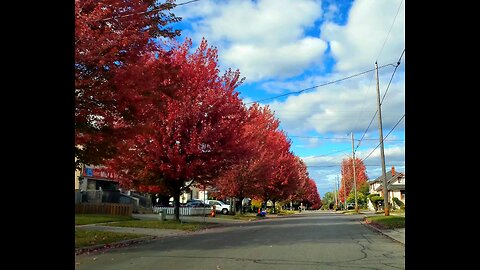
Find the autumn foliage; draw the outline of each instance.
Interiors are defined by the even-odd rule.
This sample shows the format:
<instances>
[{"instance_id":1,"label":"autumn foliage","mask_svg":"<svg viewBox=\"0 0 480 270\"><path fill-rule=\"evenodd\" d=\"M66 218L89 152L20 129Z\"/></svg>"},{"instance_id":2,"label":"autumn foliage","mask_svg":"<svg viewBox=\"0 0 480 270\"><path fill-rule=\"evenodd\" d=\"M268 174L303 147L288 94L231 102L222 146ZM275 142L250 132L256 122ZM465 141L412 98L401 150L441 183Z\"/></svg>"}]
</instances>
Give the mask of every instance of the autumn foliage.
<instances>
[{"instance_id":1,"label":"autumn foliage","mask_svg":"<svg viewBox=\"0 0 480 270\"><path fill-rule=\"evenodd\" d=\"M223 196L278 201L299 199L317 208L319 197L315 183L309 178L305 164L290 149L291 143L284 131L279 129L279 121L269 107L255 104L248 108L243 104L236 89L243 81L238 70L229 70L220 75L217 49L209 46L204 39L192 54L192 41L188 38L181 45L172 40L181 33L172 28L170 24L181 20L170 12L175 6L174 1L159 2L154 0L75 0L75 156L80 164L103 165L114 171L123 188L156 193L175 197L175 218L179 220L179 199L181 192L188 192L192 185L213 187Z\"/></svg>"},{"instance_id":2,"label":"autumn foliage","mask_svg":"<svg viewBox=\"0 0 480 270\"><path fill-rule=\"evenodd\" d=\"M341 182L339 191L339 195L340 201L345 202L345 198L348 198L349 194L353 191L354 182L353 173L353 158L342 159L341 174ZM366 172L366 167L361 159L355 158L355 173L356 187L357 191L364 185L366 184L368 178Z\"/></svg>"},{"instance_id":3,"label":"autumn foliage","mask_svg":"<svg viewBox=\"0 0 480 270\"><path fill-rule=\"evenodd\" d=\"M154 0L105 0L101 1L85 0L75 0L75 155L79 163L96 165L101 164L104 159L115 155L115 148L111 142L131 135L132 131L118 124L138 120L150 108L157 107L161 100L158 94L155 99L150 95L160 93L172 95L175 89L176 70L168 60L168 52L156 43L152 42L152 38L173 38L181 33L172 29L168 24L180 20L168 11L174 7L172 0L162 4ZM153 101L156 106L149 106ZM153 9L156 12L146 12Z\"/></svg>"},{"instance_id":4,"label":"autumn foliage","mask_svg":"<svg viewBox=\"0 0 480 270\"><path fill-rule=\"evenodd\" d=\"M188 40L172 52L171 59L179 67L178 76L183 79L176 90L176 98L165 97L164 110L158 111L156 117L150 117L140 125L142 133L130 139L122 141L118 145L119 153L110 161L109 165L121 171L123 185L134 188L143 185L150 185L157 186L174 197L178 207L180 193L187 190L193 184L205 184L212 180L224 170L234 164L244 153L243 143L241 139L241 128L246 116L243 104L234 90L242 82L239 72L228 70L224 75L220 76L217 62L217 49L208 47L208 43L204 39L195 53L189 54L192 42Z\"/></svg>"}]
</instances>

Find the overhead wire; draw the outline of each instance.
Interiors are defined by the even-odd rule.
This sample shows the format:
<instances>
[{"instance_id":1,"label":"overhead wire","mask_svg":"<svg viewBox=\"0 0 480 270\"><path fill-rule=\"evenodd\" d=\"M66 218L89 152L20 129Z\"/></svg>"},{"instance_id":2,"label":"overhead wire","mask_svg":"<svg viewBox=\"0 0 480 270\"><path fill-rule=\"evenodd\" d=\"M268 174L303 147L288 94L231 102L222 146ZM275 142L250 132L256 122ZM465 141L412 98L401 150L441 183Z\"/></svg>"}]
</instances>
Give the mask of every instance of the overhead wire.
<instances>
[{"instance_id":1,"label":"overhead wire","mask_svg":"<svg viewBox=\"0 0 480 270\"><path fill-rule=\"evenodd\" d=\"M330 152L326 154L314 156L309 156L301 159L307 159L320 157L329 156L331 154L337 153L345 151L350 150L350 148L345 148L347 149L338 150L331 152Z\"/></svg>"},{"instance_id":2,"label":"overhead wire","mask_svg":"<svg viewBox=\"0 0 480 270\"><path fill-rule=\"evenodd\" d=\"M335 167L342 166L342 164L334 164L330 165L305 165L308 167ZM369 167L377 167L382 165L379 164L364 164L364 166ZM396 165L388 164L385 166L392 167L390 166L394 166ZM403 166L402 164L401 166Z\"/></svg>"},{"instance_id":3,"label":"overhead wire","mask_svg":"<svg viewBox=\"0 0 480 270\"><path fill-rule=\"evenodd\" d=\"M313 138L329 140L346 140L350 141L352 139L350 138L345 137L343 138L337 138L333 137L331 138L327 137L315 136L308 136L292 135L288 135L288 137L295 138ZM404 141L406 140L389 139L385 141ZM362 140L365 140L367 141L372 140L377 140L379 139L370 138L366 138ZM361 141L358 139L354 139L354 141Z\"/></svg>"},{"instance_id":4,"label":"overhead wire","mask_svg":"<svg viewBox=\"0 0 480 270\"><path fill-rule=\"evenodd\" d=\"M394 126L383 139L382 142L385 141L385 140L396 127L405 116L405 113L397 122ZM366 160L380 145L382 143L379 143L363 160L362 158L362 162Z\"/></svg>"},{"instance_id":5,"label":"overhead wire","mask_svg":"<svg viewBox=\"0 0 480 270\"><path fill-rule=\"evenodd\" d=\"M393 21L388 32L383 44L378 55L376 59L377 62L378 60L378 59L383 51L385 45L387 41L392 29L400 10L401 6L403 2L403 0L400 3L395 16Z\"/></svg>"},{"instance_id":6,"label":"overhead wire","mask_svg":"<svg viewBox=\"0 0 480 270\"><path fill-rule=\"evenodd\" d=\"M259 103L260 102L277 98L294 94L302 93L302 92L324 86L339 82L346 80L371 72L375 70L375 68L373 69L367 70L353 75L342 78L337 80L331 81L318 85L307 88L297 91L287 93L271 97L258 100L246 103L245 104ZM390 64L386 64L380 67L378 67L378 69L383 68L388 66L392 66L394 67L396 66L392 63Z\"/></svg>"},{"instance_id":7,"label":"overhead wire","mask_svg":"<svg viewBox=\"0 0 480 270\"><path fill-rule=\"evenodd\" d=\"M141 12L134 13L122 15L114 16L102 19L88 21L88 22L107 21L109 20L122 18L129 17L136 15L140 15L150 13L156 11L164 10L163 9L165 4L166 5L172 5L172 8L178 6L189 4L194 2L201 1L199 0L193 0L189 1L177 4L173 3L174 4L166 3L161 4L161 7L150 10L145 11Z\"/></svg>"},{"instance_id":8,"label":"overhead wire","mask_svg":"<svg viewBox=\"0 0 480 270\"><path fill-rule=\"evenodd\" d=\"M394 70L388 84L385 92L382 97L382 99L380 103L381 106L388 91L392 81L397 69L401 62L401 60L405 52L405 48L404 48L398 60ZM378 109L377 109L372 118L368 126L364 132L354 151L355 153L362 141L362 140L368 131L374 119L378 112Z\"/></svg>"}]
</instances>

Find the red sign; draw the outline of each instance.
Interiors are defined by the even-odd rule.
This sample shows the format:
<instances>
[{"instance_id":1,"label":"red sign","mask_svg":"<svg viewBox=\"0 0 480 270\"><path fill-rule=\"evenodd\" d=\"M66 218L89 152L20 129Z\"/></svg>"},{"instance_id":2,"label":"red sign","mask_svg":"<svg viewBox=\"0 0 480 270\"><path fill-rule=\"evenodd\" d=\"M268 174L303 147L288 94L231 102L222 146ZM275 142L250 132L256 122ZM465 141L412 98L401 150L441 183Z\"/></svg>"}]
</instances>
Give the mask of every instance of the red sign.
<instances>
[{"instance_id":1,"label":"red sign","mask_svg":"<svg viewBox=\"0 0 480 270\"><path fill-rule=\"evenodd\" d=\"M103 167L99 167L95 168L91 167L85 167L82 174L84 176L88 176L98 178L116 179L115 178L115 174L107 168Z\"/></svg>"}]
</instances>

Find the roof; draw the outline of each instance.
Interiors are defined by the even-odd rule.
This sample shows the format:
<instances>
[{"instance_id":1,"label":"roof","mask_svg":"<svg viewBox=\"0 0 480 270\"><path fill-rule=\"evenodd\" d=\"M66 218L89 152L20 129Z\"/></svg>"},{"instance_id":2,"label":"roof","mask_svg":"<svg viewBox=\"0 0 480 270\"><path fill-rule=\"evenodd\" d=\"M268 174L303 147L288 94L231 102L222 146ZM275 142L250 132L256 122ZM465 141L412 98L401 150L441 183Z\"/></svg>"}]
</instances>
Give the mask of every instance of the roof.
<instances>
[{"instance_id":1,"label":"roof","mask_svg":"<svg viewBox=\"0 0 480 270\"><path fill-rule=\"evenodd\" d=\"M386 172L387 180L387 182L394 181L392 180L396 179L400 176L404 176L404 174L400 172L395 171L395 175L393 177L392 174L392 170ZM379 176L379 177L371 181L370 183L379 182L383 182L382 176Z\"/></svg>"},{"instance_id":2,"label":"roof","mask_svg":"<svg viewBox=\"0 0 480 270\"><path fill-rule=\"evenodd\" d=\"M406 174L399 172L394 171L396 172L395 173L392 177L392 170L391 170L386 173L387 179L387 189L390 190L404 190L405 188L405 184L403 183L394 183L396 180L402 177L404 178ZM376 183L380 183L380 186L376 188L376 191L380 191L383 190L383 180L382 176L379 176L379 177L373 180L368 182L370 185Z\"/></svg>"}]
</instances>

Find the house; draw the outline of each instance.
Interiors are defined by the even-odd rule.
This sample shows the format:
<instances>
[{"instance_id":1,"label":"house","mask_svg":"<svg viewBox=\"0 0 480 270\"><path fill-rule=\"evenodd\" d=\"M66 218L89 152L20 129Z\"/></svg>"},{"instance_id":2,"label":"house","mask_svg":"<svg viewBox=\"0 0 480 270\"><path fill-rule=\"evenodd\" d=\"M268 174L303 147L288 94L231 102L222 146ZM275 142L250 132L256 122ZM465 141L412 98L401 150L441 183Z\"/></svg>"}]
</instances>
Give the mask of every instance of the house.
<instances>
[{"instance_id":1,"label":"house","mask_svg":"<svg viewBox=\"0 0 480 270\"><path fill-rule=\"evenodd\" d=\"M393 202L393 198L395 197L401 200L405 205L405 174L400 172L396 172L394 167L392 165L392 169L386 173L387 181L387 187L389 203L395 205ZM369 186L369 190L370 194L376 193L383 197L384 193L383 192L383 179L381 175L380 177L368 182Z\"/></svg>"}]
</instances>

